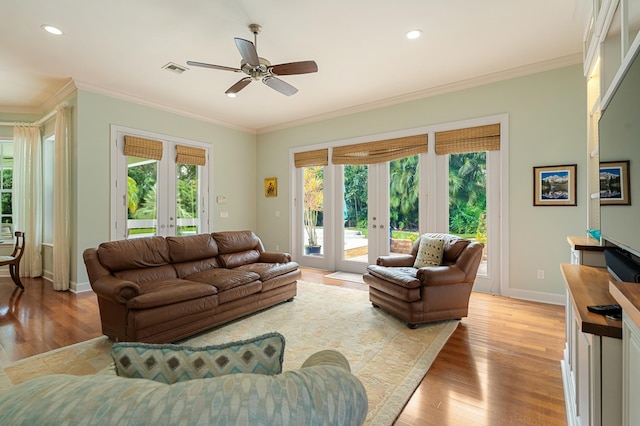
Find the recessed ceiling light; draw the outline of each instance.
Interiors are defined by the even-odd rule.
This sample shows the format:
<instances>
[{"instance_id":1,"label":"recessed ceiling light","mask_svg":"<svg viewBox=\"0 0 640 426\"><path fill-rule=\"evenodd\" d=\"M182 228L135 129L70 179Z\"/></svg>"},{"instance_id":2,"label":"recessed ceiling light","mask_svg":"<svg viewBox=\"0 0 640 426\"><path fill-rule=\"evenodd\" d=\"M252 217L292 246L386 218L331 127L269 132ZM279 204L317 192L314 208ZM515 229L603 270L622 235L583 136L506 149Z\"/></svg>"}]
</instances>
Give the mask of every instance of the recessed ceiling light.
<instances>
[{"instance_id":1,"label":"recessed ceiling light","mask_svg":"<svg viewBox=\"0 0 640 426\"><path fill-rule=\"evenodd\" d=\"M63 31L57 27L52 25L44 24L40 26L42 27L41 28L47 32L54 35L63 35Z\"/></svg>"},{"instance_id":2,"label":"recessed ceiling light","mask_svg":"<svg viewBox=\"0 0 640 426\"><path fill-rule=\"evenodd\" d=\"M418 29L414 29L406 33L406 37L409 39L416 39L420 37L422 35L422 31Z\"/></svg>"}]
</instances>

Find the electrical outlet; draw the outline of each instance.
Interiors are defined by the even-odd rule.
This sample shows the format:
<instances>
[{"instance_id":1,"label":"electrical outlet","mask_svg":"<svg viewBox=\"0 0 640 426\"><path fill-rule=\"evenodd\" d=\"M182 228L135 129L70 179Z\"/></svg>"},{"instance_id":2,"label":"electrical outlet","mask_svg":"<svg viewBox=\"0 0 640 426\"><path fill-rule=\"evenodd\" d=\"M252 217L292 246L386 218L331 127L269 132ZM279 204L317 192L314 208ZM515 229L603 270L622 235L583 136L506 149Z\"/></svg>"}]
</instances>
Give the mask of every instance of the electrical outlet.
<instances>
[{"instance_id":1,"label":"electrical outlet","mask_svg":"<svg viewBox=\"0 0 640 426\"><path fill-rule=\"evenodd\" d=\"M276 251L280 251L280 246L278 245L275 246Z\"/></svg>"},{"instance_id":2,"label":"electrical outlet","mask_svg":"<svg viewBox=\"0 0 640 426\"><path fill-rule=\"evenodd\" d=\"M544 270L539 269L538 271L537 269L537 278L540 279L544 279Z\"/></svg>"}]
</instances>

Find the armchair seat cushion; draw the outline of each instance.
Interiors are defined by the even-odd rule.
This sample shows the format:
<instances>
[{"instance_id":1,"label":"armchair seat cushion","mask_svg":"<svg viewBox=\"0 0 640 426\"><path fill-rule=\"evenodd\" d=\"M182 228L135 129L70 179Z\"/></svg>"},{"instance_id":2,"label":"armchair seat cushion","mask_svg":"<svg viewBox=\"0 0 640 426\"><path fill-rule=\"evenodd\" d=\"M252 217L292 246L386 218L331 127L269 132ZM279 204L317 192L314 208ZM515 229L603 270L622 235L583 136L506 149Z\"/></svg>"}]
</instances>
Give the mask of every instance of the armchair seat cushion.
<instances>
[{"instance_id":1,"label":"armchair seat cushion","mask_svg":"<svg viewBox=\"0 0 640 426\"><path fill-rule=\"evenodd\" d=\"M370 274L376 277L397 285L410 289L420 287L421 284L417 277L417 273L418 269L411 267L387 267L376 265L369 265L367 269Z\"/></svg>"}]
</instances>

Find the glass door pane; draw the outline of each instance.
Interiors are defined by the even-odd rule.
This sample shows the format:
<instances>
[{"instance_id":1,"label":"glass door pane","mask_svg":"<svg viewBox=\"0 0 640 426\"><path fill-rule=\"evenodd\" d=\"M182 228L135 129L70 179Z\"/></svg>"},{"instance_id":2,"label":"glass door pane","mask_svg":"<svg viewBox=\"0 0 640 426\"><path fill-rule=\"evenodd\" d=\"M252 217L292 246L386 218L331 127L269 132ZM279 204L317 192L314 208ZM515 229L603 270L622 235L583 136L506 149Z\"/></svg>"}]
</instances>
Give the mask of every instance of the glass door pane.
<instances>
[{"instance_id":1,"label":"glass door pane","mask_svg":"<svg viewBox=\"0 0 640 426\"><path fill-rule=\"evenodd\" d=\"M135 157L131 156L127 156L127 170L128 174L127 191L126 197L127 201L127 237L132 238L150 236L158 235L157 223L157 191L158 169L158 161Z\"/></svg>"},{"instance_id":2,"label":"glass door pane","mask_svg":"<svg viewBox=\"0 0 640 426\"><path fill-rule=\"evenodd\" d=\"M478 276L487 276L487 262L488 249L487 232L487 152L471 152L469 153L453 154L449 155L449 233L484 243L485 249L478 272Z\"/></svg>"},{"instance_id":3,"label":"glass door pane","mask_svg":"<svg viewBox=\"0 0 640 426\"><path fill-rule=\"evenodd\" d=\"M389 207L390 229L389 251L390 255L410 253L413 243L419 236L419 155L402 158L389 162Z\"/></svg>"},{"instance_id":4,"label":"glass door pane","mask_svg":"<svg viewBox=\"0 0 640 426\"><path fill-rule=\"evenodd\" d=\"M199 189L200 185L199 172L199 166L188 164L176 164L177 176L176 174L177 182L176 211L177 223L177 235L192 235L200 233L200 224L201 222L199 205L200 193Z\"/></svg>"},{"instance_id":5,"label":"glass door pane","mask_svg":"<svg viewBox=\"0 0 640 426\"><path fill-rule=\"evenodd\" d=\"M304 226L303 240L304 254L308 256L323 257L324 255L323 245L324 239L324 230L323 226L324 218L324 178L325 166L303 167L303 228Z\"/></svg>"},{"instance_id":6,"label":"glass door pane","mask_svg":"<svg viewBox=\"0 0 640 426\"><path fill-rule=\"evenodd\" d=\"M369 183L369 165L345 165L343 168L343 194L344 198L343 209L343 215L344 219L342 237L343 242L341 260L347 262L360 262L364 264L368 264L369 244L369 195L368 191Z\"/></svg>"}]
</instances>

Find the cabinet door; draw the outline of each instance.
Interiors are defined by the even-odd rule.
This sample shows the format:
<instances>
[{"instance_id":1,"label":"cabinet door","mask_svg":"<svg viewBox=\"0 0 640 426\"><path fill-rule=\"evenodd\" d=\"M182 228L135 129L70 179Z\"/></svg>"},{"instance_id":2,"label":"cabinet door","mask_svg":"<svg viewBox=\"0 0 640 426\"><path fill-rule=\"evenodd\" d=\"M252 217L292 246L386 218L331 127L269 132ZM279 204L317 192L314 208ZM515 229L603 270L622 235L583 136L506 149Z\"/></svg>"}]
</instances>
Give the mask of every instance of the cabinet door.
<instances>
[{"instance_id":1,"label":"cabinet door","mask_svg":"<svg viewBox=\"0 0 640 426\"><path fill-rule=\"evenodd\" d=\"M634 425L640 425L640 404L637 403L640 401L640 383L637 378L640 378L640 332L630 319L625 316L623 326L623 424L631 426Z\"/></svg>"},{"instance_id":2,"label":"cabinet door","mask_svg":"<svg viewBox=\"0 0 640 426\"><path fill-rule=\"evenodd\" d=\"M579 420L578 424L582 426L591 426L591 421L594 417L593 409L595 408L592 403L593 399L594 379L592 368L594 363L593 336L589 334L578 332L575 337L576 345L576 402L577 408L576 413Z\"/></svg>"}]
</instances>

